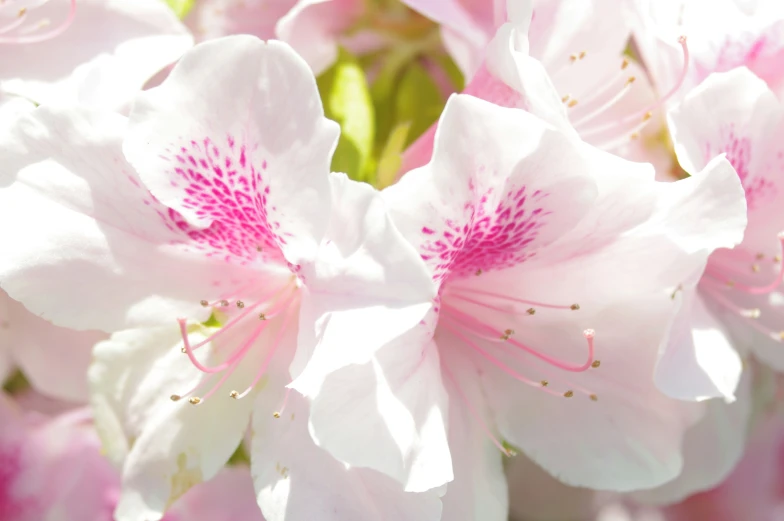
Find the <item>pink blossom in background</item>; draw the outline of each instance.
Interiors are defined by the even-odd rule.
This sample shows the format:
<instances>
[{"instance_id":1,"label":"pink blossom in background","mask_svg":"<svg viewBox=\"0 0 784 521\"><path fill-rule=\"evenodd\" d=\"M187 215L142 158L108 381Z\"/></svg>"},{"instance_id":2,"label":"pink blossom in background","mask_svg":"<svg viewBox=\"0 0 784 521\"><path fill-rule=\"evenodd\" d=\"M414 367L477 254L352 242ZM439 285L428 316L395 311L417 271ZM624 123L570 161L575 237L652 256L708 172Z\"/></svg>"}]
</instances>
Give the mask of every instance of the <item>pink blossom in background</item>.
<instances>
[{"instance_id":1,"label":"pink blossom in background","mask_svg":"<svg viewBox=\"0 0 784 521\"><path fill-rule=\"evenodd\" d=\"M39 521L53 519L88 521L104 521L111 519L120 491L120 475L102 455L99 441L91 422L89 411L84 409L65 410L52 415L27 408L21 410L12 397L3 394L0 398L0 521ZM224 469L212 482L195 487L172 506L163 521L264 521L255 503L250 472L240 467Z\"/></svg>"},{"instance_id":2,"label":"pink blossom in background","mask_svg":"<svg viewBox=\"0 0 784 521\"><path fill-rule=\"evenodd\" d=\"M123 108L146 81L166 66L177 60L193 43L192 37L167 6L159 0L135 0L131 3L112 0L6 0L0 7L0 92L21 96L38 103L81 103L114 110Z\"/></svg>"},{"instance_id":3,"label":"pink blossom in background","mask_svg":"<svg viewBox=\"0 0 784 521\"><path fill-rule=\"evenodd\" d=\"M756 357L779 371L784 370L784 360L782 356L781 309L782 249L784 218L780 188L784 179L784 149L779 138L784 120L784 110L767 85L744 67L729 72L712 75L690 93L669 114L670 127L679 162L688 173L698 172L716 154L725 154L736 170L745 190L749 222L743 242L733 250L719 250L710 257L704 274L683 285L683 310L673 331L670 350L661 363L675 371L681 369L694 374L690 367L696 364L708 378L681 378L670 381L668 391L674 396L686 399L719 396L731 397L740 361L737 352L751 351Z\"/></svg>"},{"instance_id":4,"label":"pink blossom in background","mask_svg":"<svg viewBox=\"0 0 784 521\"><path fill-rule=\"evenodd\" d=\"M784 73L780 64L784 58L784 4L776 0L626 0L629 18L634 28L635 41L654 83L662 88L676 80L680 73L679 52L672 40L680 35L688 35L692 56L692 62L680 98L714 72L726 72L737 67L747 67L766 82L774 92L781 93L784 86Z\"/></svg>"}]
</instances>

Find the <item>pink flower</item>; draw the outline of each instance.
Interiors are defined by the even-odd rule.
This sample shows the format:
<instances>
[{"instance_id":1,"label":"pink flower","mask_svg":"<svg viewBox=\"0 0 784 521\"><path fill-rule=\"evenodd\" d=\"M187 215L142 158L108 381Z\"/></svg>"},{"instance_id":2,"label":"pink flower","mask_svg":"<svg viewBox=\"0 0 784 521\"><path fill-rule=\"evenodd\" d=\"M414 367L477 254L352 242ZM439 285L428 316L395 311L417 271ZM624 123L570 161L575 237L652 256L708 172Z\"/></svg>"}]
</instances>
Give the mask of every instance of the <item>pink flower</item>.
<instances>
[{"instance_id":1,"label":"pink flower","mask_svg":"<svg viewBox=\"0 0 784 521\"><path fill-rule=\"evenodd\" d=\"M668 394L686 399L720 397L731 399L740 369L740 355L748 348L761 360L778 370L784 370L784 359L781 348L781 280L784 275L781 262L784 219L781 188L784 170L784 150L778 137L784 123L784 109L765 83L743 67L729 72L712 75L686 96L682 103L669 113L670 127L679 162L688 173L699 172L716 154L725 154L736 170L745 190L748 212L748 225L743 242L732 250L718 250L709 259L704 274L683 283L683 311L674 327L672 340L666 356L662 360L662 370L675 373L684 370L691 378L674 378L665 383Z\"/></svg>"},{"instance_id":2,"label":"pink flower","mask_svg":"<svg viewBox=\"0 0 784 521\"><path fill-rule=\"evenodd\" d=\"M464 92L502 106L526 110L593 145L626 158L654 162L660 169L670 170L671 153L659 144L651 145L641 138L658 134L665 123L659 114L661 106L681 87L677 81L658 96L654 94L641 67L623 55L630 30L615 2L595 0L589 2L510 2L507 18L482 50L483 59ZM404 156L403 172L426 163L432 152L435 126L408 149ZM688 48L683 40L682 70L688 62Z\"/></svg>"},{"instance_id":3,"label":"pink flower","mask_svg":"<svg viewBox=\"0 0 784 521\"><path fill-rule=\"evenodd\" d=\"M3 394L0 398L0 486L0 519L19 521L40 521L46 519L63 519L85 521L104 521L111 518L118 496L120 483L119 474L101 454L100 443L91 424L89 412L83 409L73 409L52 416L21 408L8 397ZM232 468L221 471L210 483L197 486L174 504L164 521L222 521L228 518L246 521L264 521L255 504L251 478L247 469Z\"/></svg>"},{"instance_id":4,"label":"pink flower","mask_svg":"<svg viewBox=\"0 0 784 521\"><path fill-rule=\"evenodd\" d=\"M84 109L39 108L18 118L2 145L3 184L0 207L8 219L25 217L25 226L2 228L3 242L14 245L0 261L2 287L36 313L62 326L118 332L98 351L92 375L96 420L109 448L123 466L123 486L116 517L120 521L158 520L169 503L196 483L212 479L236 449L252 416L259 450L271 444L274 432L286 433L283 427L270 424L295 422L288 409L301 407L285 387L310 357L316 327L324 337L371 350L416 325L428 311L434 292L425 266L391 222L380 194L369 187L328 171L338 134L338 126L325 118L311 69L287 44L238 36L205 42L186 54L161 86L138 95L130 117ZM326 490L324 499L363 520L387 510L344 490L361 477L311 477L300 470L296 490ZM391 486L380 477L378 498L430 515L438 496L415 497ZM268 521L280 520L292 489L288 481L259 498ZM290 455L274 460L253 456L256 475L292 466L308 447L292 443ZM345 467L328 459L324 469L345 474ZM354 325L348 338L337 338L346 324ZM330 314L330 322L314 322L321 312ZM273 485L257 480L258 491Z\"/></svg>"},{"instance_id":5,"label":"pink flower","mask_svg":"<svg viewBox=\"0 0 784 521\"><path fill-rule=\"evenodd\" d=\"M180 57L193 43L192 38L165 3L158 0L135 0L131 3L106 0L48 0L33 3L21 0L7 0L0 7L0 92L22 96L40 104L77 102L112 109L122 108L153 75Z\"/></svg>"},{"instance_id":6,"label":"pink flower","mask_svg":"<svg viewBox=\"0 0 784 521\"><path fill-rule=\"evenodd\" d=\"M659 392L651 378L668 325L678 308L670 293L681 281L699 271L712 249L739 243L745 225L743 196L736 175L726 160L715 158L700 176L676 183L655 183L650 166L628 162L581 143L524 111L502 108L463 94L449 100L440 122L432 161L384 192L395 221L429 267L437 294L431 312L418 328L379 349L351 349L322 335L308 367L291 385L313 399L310 427L317 442L348 464L373 468L395 477L412 491L449 483L444 511L489 512L483 519L503 519L507 512L499 451L508 454L507 441L566 483L604 489L631 490L658 485L676 477L681 469L680 447L684 431L701 417L703 406L669 399ZM438 416L449 416L449 453L432 425ZM721 205L715 203L714 194L722 194Z\"/></svg>"},{"instance_id":7,"label":"pink flower","mask_svg":"<svg viewBox=\"0 0 784 521\"><path fill-rule=\"evenodd\" d=\"M293 47L308 63L317 75L329 67L337 57L339 44L353 48L352 42L360 43L361 38L347 36L348 30L361 21L361 17L371 8L363 0L201 0L186 21L200 39L207 39L234 34L251 34L263 39L274 38L284 41ZM374 45L366 40L361 46ZM380 40L374 35L371 40Z\"/></svg>"},{"instance_id":8,"label":"pink flower","mask_svg":"<svg viewBox=\"0 0 784 521\"><path fill-rule=\"evenodd\" d=\"M766 81L772 90L781 93L784 86L784 74L780 65L784 57L784 5L775 0L750 2L742 0L631 0L628 4L633 15L635 40L655 84L662 87L672 84L680 74L679 51L673 41L680 35L687 35L690 43L692 61L682 95L699 84L712 72L725 72L737 67L744 66Z\"/></svg>"}]
</instances>

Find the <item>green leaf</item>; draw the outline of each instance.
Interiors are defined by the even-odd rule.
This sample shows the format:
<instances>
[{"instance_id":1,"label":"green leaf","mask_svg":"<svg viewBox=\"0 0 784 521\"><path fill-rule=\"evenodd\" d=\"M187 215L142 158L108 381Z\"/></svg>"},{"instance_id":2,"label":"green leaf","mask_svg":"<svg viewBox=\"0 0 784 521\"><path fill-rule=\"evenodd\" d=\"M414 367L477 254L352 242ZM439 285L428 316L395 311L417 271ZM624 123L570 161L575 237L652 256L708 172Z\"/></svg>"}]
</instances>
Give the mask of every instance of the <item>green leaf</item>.
<instances>
[{"instance_id":1,"label":"green leaf","mask_svg":"<svg viewBox=\"0 0 784 521\"><path fill-rule=\"evenodd\" d=\"M372 153L375 136L375 113L369 89L364 72L355 57L341 49L336 63L319 77L317 81L324 106L326 116L341 125L341 136L332 161L332 171L347 173L350 178L360 181L373 182L373 172L368 167Z\"/></svg>"},{"instance_id":2,"label":"green leaf","mask_svg":"<svg viewBox=\"0 0 784 521\"><path fill-rule=\"evenodd\" d=\"M437 121L445 105L445 100L440 90L423 66L417 63L412 63L407 69L400 81L395 100L395 122L399 124L405 122L409 122L411 126L407 136L406 146L410 144L425 132L431 125Z\"/></svg>"},{"instance_id":3,"label":"green leaf","mask_svg":"<svg viewBox=\"0 0 784 521\"><path fill-rule=\"evenodd\" d=\"M401 155L405 147L411 126L411 122L405 122L396 126L391 132L378 161L378 169L376 183L377 189L382 189L393 184L401 165L402 161Z\"/></svg>"},{"instance_id":4,"label":"green leaf","mask_svg":"<svg viewBox=\"0 0 784 521\"><path fill-rule=\"evenodd\" d=\"M190 11L194 7L195 0L164 0L180 19L183 19Z\"/></svg>"}]
</instances>

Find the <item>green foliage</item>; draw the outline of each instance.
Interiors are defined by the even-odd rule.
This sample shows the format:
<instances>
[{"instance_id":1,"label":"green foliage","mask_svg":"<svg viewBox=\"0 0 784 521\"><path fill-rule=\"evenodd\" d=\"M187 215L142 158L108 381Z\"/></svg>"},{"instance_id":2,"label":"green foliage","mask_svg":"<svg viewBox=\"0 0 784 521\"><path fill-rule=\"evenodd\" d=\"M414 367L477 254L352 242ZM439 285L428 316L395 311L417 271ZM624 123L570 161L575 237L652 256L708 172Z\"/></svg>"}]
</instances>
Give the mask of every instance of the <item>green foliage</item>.
<instances>
[{"instance_id":1,"label":"green foliage","mask_svg":"<svg viewBox=\"0 0 784 521\"><path fill-rule=\"evenodd\" d=\"M400 81L395 98L395 124L410 123L410 129L407 136L406 146L410 144L427 130L431 125L437 121L445 105L445 100L440 90L423 66L415 62L407 68Z\"/></svg>"},{"instance_id":2,"label":"green foliage","mask_svg":"<svg viewBox=\"0 0 784 521\"><path fill-rule=\"evenodd\" d=\"M188 14L195 4L195 0L165 0L166 2L179 18L182 19Z\"/></svg>"},{"instance_id":3,"label":"green foliage","mask_svg":"<svg viewBox=\"0 0 784 521\"><path fill-rule=\"evenodd\" d=\"M332 161L332 171L346 173L351 178L359 181L374 182L374 173L371 168L375 131L375 113L364 71L354 56L341 49L336 63L317 79L326 116L341 125L341 136Z\"/></svg>"}]
</instances>

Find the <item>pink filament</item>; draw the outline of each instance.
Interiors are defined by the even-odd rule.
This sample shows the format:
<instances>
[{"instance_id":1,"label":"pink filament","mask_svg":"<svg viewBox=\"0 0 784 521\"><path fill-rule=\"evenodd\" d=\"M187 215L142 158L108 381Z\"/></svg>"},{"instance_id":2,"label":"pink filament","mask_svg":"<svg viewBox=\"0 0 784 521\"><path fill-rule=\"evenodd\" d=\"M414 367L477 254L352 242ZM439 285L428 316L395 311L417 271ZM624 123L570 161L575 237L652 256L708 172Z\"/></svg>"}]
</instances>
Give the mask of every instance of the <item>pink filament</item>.
<instances>
[{"instance_id":1,"label":"pink filament","mask_svg":"<svg viewBox=\"0 0 784 521\"><path fill-rule=\"evenodd\" d=\"M450 287L450 291L459 291L472 293L496 298L502 300L519 303L530 306L548 309L568 310L572 310L572 305L557 305L522 299L468 287ZM475 303L478 301L469 300L465 297L457 294L452 294L454 297ZM490 307L483 303L479 304L488 307Z\"/></svg>"},{"instance_id":2,"label":"pink filament","mask_svg":"<svg viewBox=\"0 0 784 521\"><path fill-rule=\"evenodd\" d=\"M445 321L444 326L451 331L462 340L470 347L476 351L494 365L517 380L525 384L543 391L554 396L560 396L560 394L547 388L542 386L541 382L532 380L518 373L496 358L483 349L464 335L455 327Z\"/></svg>"},{"instance_id":3,"label":"pink filament","mask_svg":"<svg viewBox=\"0 0 784 521\"><path fill-rule=\"evenodd\" d=\"M549 356L525 345L511 338L506 341L515 346L549 364L560 369L571 372L584 372L591 368L594 358L594 350L593 335L589 337L586 333L586 338L588 342L588 358L586 362L580 365L576 366ZM469 327L473 326L475 332L477 327L499 337L504 333L500 330L497 330L468 314L461 311L446 303L442 303L444 310L456 314L460 315L463 326Z\"/></svg>"},{"instance_id":4,"label":"pink filament","mask_svg":"<svg viewBox=\"0 0 784 521\"><path fill-rule=\"evenodd\" d=\"M75 18L76 12L76 0L71 0L69 12L66 19L60 25L48 32L27 36L0 37L0 44L6 43L15 44L22 44L37 43L55 38L66 31L72 24ZM14 29L22 24L11 24ZM23 14L19 19L24 19L27 14Z\"/></svg>"},{"instance_id":5,"label":"pink filament","mask_svg":"<svg viewBox=\"0 0 784 521\"><path fill-rule=\"evenodd\" d=\"M445 374L457 391L462 401L470 413L477 421L484 432L495 446L503 453L507 456L512 456L509 452L497 438L493 434L490 430L487 424L468 399L452 373L446 364L442 365Z\"/></svg>"},{"instance_id":6,"label":"pink filament","mask_svg":"<svg viewBox=\"0 0 784 521\"><path fill-rule=\"evenodd\" d=\"M675 85L666 94L650 105L643 109L626 116L617 121L598 127L580 133L583 138L590 136L594 136L608 130L614 129L620 126L626 125L637 120L642 116L659 108L677 93L682 86L687 76L690 60L690 54L685 36L681 36L679 40L683 53L683 66Z\"/></svg>"},{"instance_id":7,"label":"pink filament","mask_svg":"<svg viewBox=\"0 0 784 521\"><path fill-rule=\"evenodd\" d=\"M241 399L248 395L257 384L265 373L279 345L285 331L291 318L292 312L286 312L282 325L275 338L269 352L252 382L244 391L238 394L237 399Z\"/></svg>"}]
</instances>

